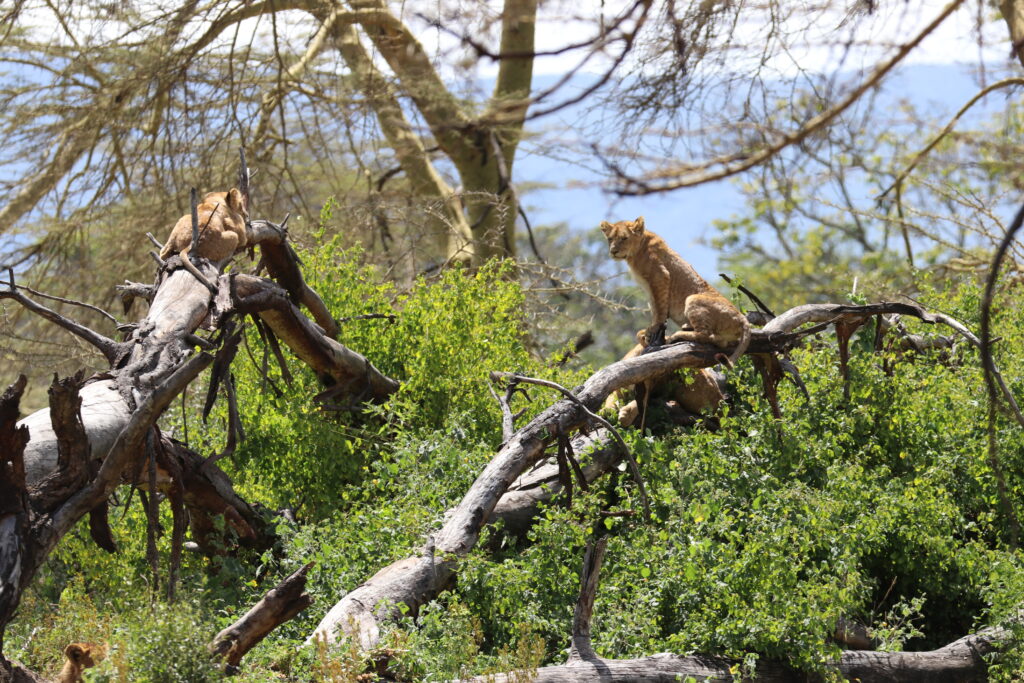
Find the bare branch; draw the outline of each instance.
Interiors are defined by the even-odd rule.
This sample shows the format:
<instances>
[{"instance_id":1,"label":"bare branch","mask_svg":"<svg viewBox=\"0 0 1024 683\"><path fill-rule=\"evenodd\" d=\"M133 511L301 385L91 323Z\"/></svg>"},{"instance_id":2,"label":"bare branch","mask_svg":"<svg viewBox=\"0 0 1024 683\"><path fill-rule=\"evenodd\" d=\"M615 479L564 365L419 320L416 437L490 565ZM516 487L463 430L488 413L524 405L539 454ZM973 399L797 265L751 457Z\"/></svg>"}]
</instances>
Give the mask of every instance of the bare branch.
<instances>
[{"instance_id":1,"label":"bare branch","mask_svg":"<svg viewBox=\"0 0 1024 683\"><path fill-rule=\"evenodd\" d=\"M559 384L552 381L529 377L514 373L493 371L489 374L492 380L504 379L512 381L533 384L557 390L564 396L576 404L589 418L608 429L622 449L639 492L643 506L646 521L650 521L650 510L649 501L639 468L629 448L616 428L609 422L586 407L575 394Z\"/></svg>"},{"instance_id":2,"label":"bare branch","mask_svg":"<svg viewBox=\"0 0 1024 683\"><path fill-rule=\"evenodd\" d=\"M14 288L10 288L6 290L0 290L0 299L11 299L17 302L30 311L55 324L90 344L101 352L110 365L114 365L127 347L125 344L119 343L83 325L63 316L23 295ZM14 281L13 272L9 272L9 280L6 284L10 287Z\"/></svg>"}]
</instances>

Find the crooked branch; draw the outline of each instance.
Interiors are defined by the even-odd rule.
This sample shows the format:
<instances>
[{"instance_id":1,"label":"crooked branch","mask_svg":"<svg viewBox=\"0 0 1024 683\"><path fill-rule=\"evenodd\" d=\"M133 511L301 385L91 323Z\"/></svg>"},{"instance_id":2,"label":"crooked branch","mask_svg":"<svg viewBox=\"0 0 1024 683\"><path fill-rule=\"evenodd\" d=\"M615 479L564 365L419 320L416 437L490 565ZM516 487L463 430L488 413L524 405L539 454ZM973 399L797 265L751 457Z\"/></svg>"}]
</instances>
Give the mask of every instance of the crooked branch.
<instances>
[{"instance_id":1,"label":"crooked branch","mask_svg":"<svg viewBox=\"0 0 1024 683\"><path fill-rule=\"evenodd\" d=\"M22 286L14 284L13 274L10 272L7 284L9 288L5 290L0 290L0 299L12 299L28 310L53 323L85 341L100 351L111 366L115 364L122 354L126 346L111 339L32 300L18 291Z\"/></svg>"}]
</instances>

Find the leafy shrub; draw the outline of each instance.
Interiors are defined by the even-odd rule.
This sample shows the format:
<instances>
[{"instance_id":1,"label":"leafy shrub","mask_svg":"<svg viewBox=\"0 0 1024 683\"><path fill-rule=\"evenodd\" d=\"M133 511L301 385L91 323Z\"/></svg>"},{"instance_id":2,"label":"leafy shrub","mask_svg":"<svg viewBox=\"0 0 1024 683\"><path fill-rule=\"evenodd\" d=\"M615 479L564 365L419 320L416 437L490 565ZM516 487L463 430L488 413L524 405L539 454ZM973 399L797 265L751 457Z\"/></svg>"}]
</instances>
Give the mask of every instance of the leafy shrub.
<instances>
[{"instance_id":1,"label":"leafy shrub","mask_svg":"<svg viewBox=\"0 0 1024 683\"><path fill-rule=\"evenodd\" d=\"M97 683L202 683L221 679L220 673L211 656L208 648L215 630L213 624L203 618L187 602L173 605L158 604L131 614L113 632L109 650L105 659L91 674L91 679Z\"/></svg>"}]
</instances>

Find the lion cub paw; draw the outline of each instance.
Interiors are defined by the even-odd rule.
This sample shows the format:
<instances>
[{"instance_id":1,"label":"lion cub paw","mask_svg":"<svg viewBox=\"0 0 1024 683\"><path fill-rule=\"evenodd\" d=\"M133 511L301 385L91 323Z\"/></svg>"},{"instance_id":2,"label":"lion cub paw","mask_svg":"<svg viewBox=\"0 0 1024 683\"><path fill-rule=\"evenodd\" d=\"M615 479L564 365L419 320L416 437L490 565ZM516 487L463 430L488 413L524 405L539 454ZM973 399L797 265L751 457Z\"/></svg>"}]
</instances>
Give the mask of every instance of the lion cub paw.
<instances>
[{"instance_id":1,"label":"lion cub paw","mask_svg":"<svg viewBox=\"0 0 1024 683\"><path fill-rule=\"evenodd\" d=\"M636 420L639 414L638 403L634 400L621 408L618 414L618 421L620 426L625 427L631 426Z\"/></svg>"}]
</instances>

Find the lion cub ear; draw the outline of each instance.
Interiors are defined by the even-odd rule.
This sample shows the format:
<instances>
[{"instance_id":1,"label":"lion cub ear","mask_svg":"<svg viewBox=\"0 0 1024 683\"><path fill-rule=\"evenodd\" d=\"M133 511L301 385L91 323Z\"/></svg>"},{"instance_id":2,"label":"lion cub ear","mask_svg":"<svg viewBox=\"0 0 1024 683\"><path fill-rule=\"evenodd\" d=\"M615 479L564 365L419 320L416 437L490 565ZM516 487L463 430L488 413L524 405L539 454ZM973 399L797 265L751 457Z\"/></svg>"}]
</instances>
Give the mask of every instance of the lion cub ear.
<instances>
[{"instance_id":1,"label":"lion cub ear","mask_svg":"<svg viewBox=\"0 0 1024 683\"><path fill-rule=\"evenodd\" d=\"M227 195L227 203L229 208L238 213L245 213L246 209L243 196L237 188L231 188Z\"/></svg>"},{"instance_id":2,"label":"lion cub ear","mask_svg":"<svg viewBox=\"0 0 1024 683\"><path fill-rule=\"evenodd\" d=\"M600 226L599 226L603 233L606 235L613 229L613 225L607 221L601 221Z\"/></svg>"},{"instance_id":3,"label":"lion cub ear","mask_svg":"<svg viewBox=\"0 0 1024 683\"><path fill-rule=\"evenodd\" d=\"M645 224L644 217L640 216L633 222L632 229L633 232L639 234L644 232L645 228Z\"/></svg>"}]
</instances>

